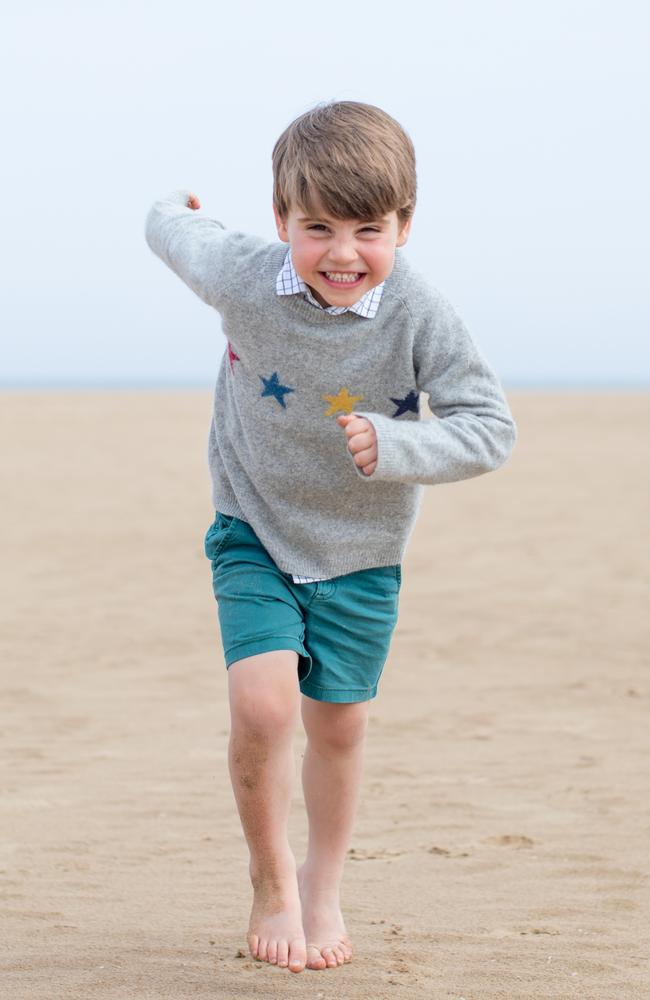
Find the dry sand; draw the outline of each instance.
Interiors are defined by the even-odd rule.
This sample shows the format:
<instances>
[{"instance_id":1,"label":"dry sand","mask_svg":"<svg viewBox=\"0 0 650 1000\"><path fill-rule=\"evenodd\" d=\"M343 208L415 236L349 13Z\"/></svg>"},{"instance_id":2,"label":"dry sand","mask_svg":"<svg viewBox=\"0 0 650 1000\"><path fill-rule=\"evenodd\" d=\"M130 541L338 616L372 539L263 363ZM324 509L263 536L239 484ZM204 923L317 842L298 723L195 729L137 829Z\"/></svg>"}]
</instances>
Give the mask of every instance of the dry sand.
<instances>
[{"instance_id":1,"label":"dry sand","mask_svg":"<svg viewBox=\"0 0 650 1000\"><path fill-rule=\"evenodd\" d=\"M400 621L370 720L363 793L343 887L344 912L355 949L355 961L339 969L296 975L247 958L245 935L250 905L246 850L227 773L227 686L203 537L212 516L205 456L211 398L209 391L3 393L0 400L3 433L2 538L2 662L1 995L12 1000L151 1000L195 998L368 998L615 1000L649 997L650 740L648 528L650 393L510 393L520 435L515 454L501 471L463 483L429 489L405 560ZM298 769L305 738L298 730L291 840L300 862L307 840Z\"/></svg>"}]
</instances>

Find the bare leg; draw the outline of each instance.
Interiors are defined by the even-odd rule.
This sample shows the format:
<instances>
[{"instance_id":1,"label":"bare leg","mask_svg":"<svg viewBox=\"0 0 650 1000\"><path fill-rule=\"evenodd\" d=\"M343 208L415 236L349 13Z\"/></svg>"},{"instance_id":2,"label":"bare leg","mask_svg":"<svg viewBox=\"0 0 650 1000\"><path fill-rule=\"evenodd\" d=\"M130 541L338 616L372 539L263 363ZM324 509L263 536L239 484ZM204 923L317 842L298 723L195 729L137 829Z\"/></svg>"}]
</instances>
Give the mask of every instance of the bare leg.
<instances>
[{"instance_id":1,"label":"bare leg","mask_svg":"<svg viewBox=\"0 0 650 1000\"><path fill-rule=\"evenodd\" d=\"M231 734L229 748L229 768L238 809L250 853L250 873L254 894L247 938L252 957L300 972L305 968L306 951L296 873L296 862L288 841L287 825L295 776L293 739L298 716L300 695L297 672L297 653L283 650L251 656L231 664L228 671L231 718Z\"/></svg>"},{"instance_id":2,"label":"bare leg","mask_svg":"<svg viewBox=\"0 0 650 1000\"><path fill-rule=\"evenodd\" d=\"M365 737L370 702L339 704L321 702L303 696L302 715L308 740L302 768L302 781L309 822L309 840L306 860L297 872L302 906L303 924L307 945L307 967L314 969L322 969L339 965L352 959L352 950L340 908L339 890L346 855L352 831L362 774Z\"/></svg>"}]
</instances>

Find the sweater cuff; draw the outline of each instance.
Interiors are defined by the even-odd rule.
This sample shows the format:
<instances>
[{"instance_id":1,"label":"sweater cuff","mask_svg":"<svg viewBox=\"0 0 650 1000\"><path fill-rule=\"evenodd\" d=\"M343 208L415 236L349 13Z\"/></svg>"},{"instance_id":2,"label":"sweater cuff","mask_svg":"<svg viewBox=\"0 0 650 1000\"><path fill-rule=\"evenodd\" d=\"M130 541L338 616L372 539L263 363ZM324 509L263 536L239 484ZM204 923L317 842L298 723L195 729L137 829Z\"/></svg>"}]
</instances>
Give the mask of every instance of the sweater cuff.
<instances>
[{"instance_id":1,"label":"sweater cuff","mask_svg":"<svg viewBox=\"0 0 650 1000\"><path fill-rule=\"evenodd\" d=\"M189 189L178 189L173 191L161 200L163 201L175 203L189 209L189 198L192 193Z\"/></svg>"}]
</instances>

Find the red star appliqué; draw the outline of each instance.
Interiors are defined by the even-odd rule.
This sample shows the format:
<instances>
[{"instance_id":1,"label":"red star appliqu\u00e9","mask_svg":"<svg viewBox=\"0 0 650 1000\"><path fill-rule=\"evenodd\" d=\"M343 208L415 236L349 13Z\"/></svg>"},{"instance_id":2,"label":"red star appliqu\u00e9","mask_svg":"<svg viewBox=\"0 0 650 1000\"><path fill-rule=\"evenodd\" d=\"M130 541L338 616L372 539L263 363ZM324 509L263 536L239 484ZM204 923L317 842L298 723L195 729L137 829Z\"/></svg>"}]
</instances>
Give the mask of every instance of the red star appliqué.
<instances>
[{"instance_id":1,"label":"red star appliqu\u00e9","mask_svg":"<svg viewBox=\"0 0 650 1000\"><path fill-rule=\"evenodd\" d=\"M233 350L231 345L228 340L228 357L230 365L231 371L232 372L234 371L233 364L234 361L239 361L240 359Z\"/></svg>"}]
</instances>

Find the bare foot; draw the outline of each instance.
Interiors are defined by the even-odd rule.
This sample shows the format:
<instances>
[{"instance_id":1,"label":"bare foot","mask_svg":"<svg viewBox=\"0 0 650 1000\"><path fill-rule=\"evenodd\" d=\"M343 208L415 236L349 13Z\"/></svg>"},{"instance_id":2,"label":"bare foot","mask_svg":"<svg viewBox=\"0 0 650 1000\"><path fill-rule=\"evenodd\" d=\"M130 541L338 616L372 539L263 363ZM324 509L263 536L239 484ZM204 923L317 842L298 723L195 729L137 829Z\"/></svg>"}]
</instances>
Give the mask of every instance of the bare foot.
<instances>
[{"instance_id":1,"label":"bare foot","mask_svg":"<svg viewBox=\"0 0 650 1000\"><path fill-rule=\"evenodd\" d=\"M307 968L318 970L336 967L352 960L352 948L345 926L340 908L338 886L325 888L317 887L314 881L309 879L303 864L298 870L298 884L302 908L302 917L307 949Z\"/></svg>"},{"instance_id":2,"label":"bare foot","mask_svg":"<svg viewBox=\"0 0 650 1000\"><path fill-rule=\"evenodd\" d=\"M292 972L302 972L306 963L306 945L302 922L300 898L298 893L295 862L272 870L255 872L251 866L251 876L254 892L254 898L247 937L250 953L257 960L287 968Z\"/></svg>"}]
</instances>

